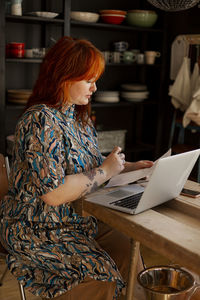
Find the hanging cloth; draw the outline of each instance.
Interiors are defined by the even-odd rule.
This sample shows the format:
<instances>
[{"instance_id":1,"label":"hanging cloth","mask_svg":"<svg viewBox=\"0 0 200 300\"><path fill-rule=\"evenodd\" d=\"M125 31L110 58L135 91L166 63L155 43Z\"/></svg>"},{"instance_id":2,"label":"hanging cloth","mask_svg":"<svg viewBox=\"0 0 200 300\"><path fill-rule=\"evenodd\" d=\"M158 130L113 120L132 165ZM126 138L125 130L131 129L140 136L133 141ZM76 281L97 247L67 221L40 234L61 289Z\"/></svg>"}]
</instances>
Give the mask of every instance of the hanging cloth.
<instances>
[{"instance_id":1,"label":"hanging cloth","mask_svg":"<svg viewBox=\"0 0 200 300\"><path fill-rule=\"evenodd\" d=\"M180 109L181 111L185 111L188 107L191 101L191 83L190 64L190 58L186 57L184 57L182 64L175 80L174 84L170 87L169 94L171 97L171 102L176 109Z\"/></svg>"},{"instance_id":2,"label":"hanging cloth","mask_svg":"<svg viewBox=\"0 0 200 300\"><path fill-rule=\"evenodd\" d=\"M175 80L176 78L183 61L184 57L188 56L189 52L189 46L190 44L187 38L186 39L186 35L178 35L173 42L171 46L171 51L170 70L170 78L171 80Z\"/></svg>"},{"instance_id":3,"label":"hanging cloth","mask_svg":"<svg viewBox=\"0 0 200 300\"><path fill-rule=\"evenodd\" d=\"M191 87L194 88L190 91L192 91L191 95L192 100L183 117L183 127L185 127L192 121L198 125L199 127L200 125L200 83L199 68L198 63L195 63L193 74L193 77L191 81Z\"/></svg>"}]
</instances>

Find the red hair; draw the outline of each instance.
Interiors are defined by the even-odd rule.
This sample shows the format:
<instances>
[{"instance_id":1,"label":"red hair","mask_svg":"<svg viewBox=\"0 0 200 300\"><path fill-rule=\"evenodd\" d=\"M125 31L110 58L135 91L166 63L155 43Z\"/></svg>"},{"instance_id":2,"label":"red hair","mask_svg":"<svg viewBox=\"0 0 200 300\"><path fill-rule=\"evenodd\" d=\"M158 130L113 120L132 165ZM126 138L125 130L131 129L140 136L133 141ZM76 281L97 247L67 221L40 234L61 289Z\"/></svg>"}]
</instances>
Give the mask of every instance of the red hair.
<instances>
[{"instance_id":1,"label":"red hair","mask_svg":"<svg viewBox=\"0 0 200 300\"><path fill-rule=\"evenodd\" d=\"M50 49L46 55L40 68L39 75L27 104L27 108L36 104L45 104L51 107L59 108L68 103L69 97L69 88L72 83L76 81L95 79L95 82L102 74L105 67L105 62L101 52L90 42L86 40L77 39L65 36L58 40L56 44ZM88 118L90 108L90 104L86 105L76 105L77 117L81 119L84 124Z\"/></svg>"}]
</instances>

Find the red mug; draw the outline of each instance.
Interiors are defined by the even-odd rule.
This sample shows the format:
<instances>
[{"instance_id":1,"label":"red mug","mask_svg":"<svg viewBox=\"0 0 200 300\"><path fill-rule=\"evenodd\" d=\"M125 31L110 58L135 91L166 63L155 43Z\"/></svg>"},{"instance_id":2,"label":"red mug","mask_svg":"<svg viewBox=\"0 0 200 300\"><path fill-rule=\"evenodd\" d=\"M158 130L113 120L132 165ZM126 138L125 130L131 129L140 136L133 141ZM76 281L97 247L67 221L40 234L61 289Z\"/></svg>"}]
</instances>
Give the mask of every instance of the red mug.
<instances>
[{"instance_id":1,"label":"red mug","mask_svg":"<svg viewBox=\"0 0 200 300\"><path fill-rule=\"evenodd\" d=\"M24 43L18 43L12 42L14 43L9 43L6 47L6 54L8 57L17 58L22 58L24 57L25 49L24 51L25 45Z\"/></svg>"}]
</instances>

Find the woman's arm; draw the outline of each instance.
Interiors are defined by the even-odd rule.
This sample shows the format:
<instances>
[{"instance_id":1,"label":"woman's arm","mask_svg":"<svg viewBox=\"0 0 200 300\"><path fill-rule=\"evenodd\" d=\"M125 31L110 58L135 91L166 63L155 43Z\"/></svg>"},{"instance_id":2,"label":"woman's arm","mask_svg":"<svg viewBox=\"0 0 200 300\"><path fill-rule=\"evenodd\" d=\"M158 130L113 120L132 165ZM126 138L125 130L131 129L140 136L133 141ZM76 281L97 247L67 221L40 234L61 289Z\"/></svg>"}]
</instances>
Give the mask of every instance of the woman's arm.
<instances>
[{"instance_id":1,"label":"woman's arm","mask_svg":"<svg viewBox=\"0 0 200 300\"><path fill-rule=\"evenodd\" d=\"M90 171L72 175L67 175L65 178L64 184L61 185L53 191L49 192L41 197L44 202L50 205L57 206L62 204L68 202L74 201L82 196L95 190L101 185L108 180L113 176L123 171L124 167L124 160L123 156L119 155L121 151L121 147L115 147L111 153L109 154L100 167L92 169Z\"/></svg>"}]
</instances>

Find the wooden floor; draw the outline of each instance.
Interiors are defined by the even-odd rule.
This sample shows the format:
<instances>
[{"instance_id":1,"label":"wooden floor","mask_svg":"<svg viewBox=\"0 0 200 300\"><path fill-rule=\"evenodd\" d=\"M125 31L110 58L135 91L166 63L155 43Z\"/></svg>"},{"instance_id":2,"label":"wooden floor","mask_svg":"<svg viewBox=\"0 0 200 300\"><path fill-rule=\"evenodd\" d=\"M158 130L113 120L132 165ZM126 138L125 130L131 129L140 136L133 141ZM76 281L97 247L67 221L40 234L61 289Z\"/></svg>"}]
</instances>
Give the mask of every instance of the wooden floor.
<instances>
[{"instance_id":1,"label":"wooden floor","mask_svg":"<svg viewBox=\"0 0 200 300\"><path fill-rule=\"evenodd\" d=\"M11 272L7 272L6 277L5 277L3 286L0 287L0 300L21 300L19 292L19 288L18 284L16 280L10 273ZM154 252L147 248L143 247L142 247L141 251L144 259L144 261L147 267L150 266L166 264L171 264L168 260L163 257L159 256ZM26 296L27 300L40 300L42 299L31 294L26 291ZM136 291L136 295L134 300L145 300L141 293L140 289ZM6 266L4 261L0 258L0 274L2 274ZM192 300L200 300L200 292L198 295L194 295L191 299ZM76 300L80 300L82 299L78 299Z\"/></svg>"}]
</instances>

